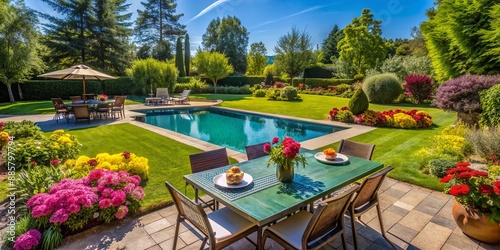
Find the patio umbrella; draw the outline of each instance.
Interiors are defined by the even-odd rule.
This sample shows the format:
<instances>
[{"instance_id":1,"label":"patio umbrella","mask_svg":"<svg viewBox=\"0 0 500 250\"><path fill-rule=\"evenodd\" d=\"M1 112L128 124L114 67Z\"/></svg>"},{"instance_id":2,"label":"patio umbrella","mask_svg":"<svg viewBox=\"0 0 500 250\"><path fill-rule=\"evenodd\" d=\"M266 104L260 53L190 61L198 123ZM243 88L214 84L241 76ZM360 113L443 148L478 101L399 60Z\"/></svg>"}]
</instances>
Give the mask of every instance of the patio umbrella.
<instances>
[{"instance_id":1,"label":"patio umbrella","mask_svg":"<svg viewBox=\"0 0 500 250\"><path fill-rule=\"evenodd\" d=\"M84 65L78 65L65 69L56 71L43 74L37 77L42 77L71 80L77 79L76 80L83 79L83 94L86 94L85 85L85 80L88 79L98 80L117 79L114 77L98 71L94 70L88 66Z\"/></svg>"}]
</instances>

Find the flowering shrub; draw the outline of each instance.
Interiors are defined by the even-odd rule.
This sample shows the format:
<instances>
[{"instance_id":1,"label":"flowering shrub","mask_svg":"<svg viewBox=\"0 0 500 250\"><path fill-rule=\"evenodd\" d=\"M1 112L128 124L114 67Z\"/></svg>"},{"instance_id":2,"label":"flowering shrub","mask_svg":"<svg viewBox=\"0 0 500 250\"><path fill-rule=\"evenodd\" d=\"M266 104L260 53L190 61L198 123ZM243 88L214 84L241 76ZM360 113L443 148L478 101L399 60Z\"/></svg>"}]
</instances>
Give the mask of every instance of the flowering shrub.
<instances>
[{"instance_id":1,"label":"flowering shrub","mask_svg":"<svg viewBox=\"0 0 500 250\"><path fill-rule=\"evenodd\" d=\"M76 230L84 227L92 218L108 222L114 218L121 219L128 213L129 209L136 210L139 206L139 202L144 196L144 191L138 184L142 181L138 175L131 176L125 171L116 172L97 169L99 170L92 170L87 177L81 178L76 180L70 179L63 179L58 183L53 185L48 193L39 193L30 198L27 203L27 208L30 210L32 218L36 218L39 223L45 225L50 222L55 225L66 226L72 230Z\"/></svg>"},{"instance_id":2,"label":"flowering shrub","mask_svg":"<svg viewBox=\"0 0 500 250\"><path fill-rule=\"evenodd\" d=\"M274 88L284 88L286 86L285 83L281 82L278 82L278 81L274 83Z\"/></svg>"},{"instance_id":3,"label":"flowering shrub","mask_svg":"<svg viewBox=\"0 0 500 250\"><path fill-rule=\"evenodd\" d=\"M39 245L41 237L41 233L37 230L35 229L31 229L17 238L14 244L14 249L17 250L29 250L34 248Z\"/></svg>"},{"instance_id":4,"label":"flowering shrub","mask_svg":"<svg viewBox=\"0 0 500 250\"><path fill-rule=\"evenodd\" d=\"M493 222L500 223L500 180L497 180L490 178L487 172L469 168L470 164L466 162L460 162L456 164L456 168L451 169L446 172L447 175L441 179L441 183L447 183L444 192L455 196L455 200L463 205L480 213L488 215Z\"/></svg>"},{"instance_id":5,"label":"flowering shrub","mask_svg":"<svg viewBox=\"0 0 500 250\"><path fill-rule=\"evenodd\" d=\"M374 111L372 110L368 110L361 114L357 116L351 116L354 120L349 120L346 116L346 112L343 112L341 120L338 112L350 110L346 107L343 107L339 110L338 108L334 108L329 112L328 119L345 122L350 122L354 121L357 125L358 124L373 126L400 127L398 128L424 128L428 127L432 125L432 118L427 112L414 110L407 111L403 109L390 110L381 112Z\"/></svg>"},{"instance_id":6,"label":"flowering shrub","mask_svg":"<svg viewBox=\"0 0 500 250\"><path fill-rule=\"evenodd\" d=\"M116 172L122 170L126 171L131 174L135 174L139 175L143 180L148 178L149 171L148 158L136 156L134 153L127 152L129 151L125 151L121 153L111 155L107 153L102 153L98 154L95 158L91 158L87 156L81 156L74 160L69 160L65 162L65 166L71 169L79 170L85 172L89 171L93 169L98 169L111 170Z\"/></svg>"},{"instance_id":7,"label":"flowering shrub","mask_svg":"<svg viewBox=\"0 0 500 250\"><path fill-rule=\"evenodd\" d=\"M479 91L488 89L496 84L500 83L500 75L485 76L481 75L465 75L454 79L452 79L443 83L437 88L434 103L437 107L446 110L465 112L481 112L481 105Z\"/></svg>"},{"instance_id":8,"label":"flowering shrub","mask_svg":"<svg viewBox=\"0 0 500 250\"><path fill-rule=\"evenodd\" d=\"M294 167L294 164L298 165L301 164L305 167L306 163L306 160L304 156L299 154L300 148L300 144L289 137L285 137L280 144L278 136L272 139L272 145L268 143L264 144L263 149L265 152L269 153L270 157L267 164L268 168L273 162L277 167L283 167L286 169L289 167Z\"/></svg>"},{"instance_id":9,"label":"flowering shrub","mask_svg":"<svg viewBox=\"0 0 500 250\"><path fill-rule=\"evenodd\" d=\"M420 104L431 97L434 85L432 80L429 76L412 74L405 78L405 91L406 95L413 98L416 102L416 103Z\"/></svg>"},{"instance_id":10,"label":"flowering shrub","mask_svg":"<svg viewBox=\"0 0 500 250\"><path fill-rule=\"evenodd\" d=\"M75 136L66 133L62 130L56 130L51 134L49 138L43 137L41 139L27 138L16 140L11 149L16 156L14 160L13 159L15 165L21 167L26 167L32 165L40 165L49 166L51 160L56 159L63 161L74 158L78 155L81 145L78 141Z\"/></svg>"}]
</instances>

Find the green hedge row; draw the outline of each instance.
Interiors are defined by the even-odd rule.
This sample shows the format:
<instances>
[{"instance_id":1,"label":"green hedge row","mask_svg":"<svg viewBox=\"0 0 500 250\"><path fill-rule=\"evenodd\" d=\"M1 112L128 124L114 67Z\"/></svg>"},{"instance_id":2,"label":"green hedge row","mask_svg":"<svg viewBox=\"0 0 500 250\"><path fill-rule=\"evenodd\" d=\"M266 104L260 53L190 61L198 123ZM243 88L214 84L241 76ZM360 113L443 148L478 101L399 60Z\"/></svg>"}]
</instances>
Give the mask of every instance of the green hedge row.
<instances>
[{"instance_id":1,"label":"green hedge row","mask_svg":"<svg viewBox=\"0 0 500 250\"><path fill-rule=\"evenodd\" d=\"M334 86L342 84L353 84L355 80L351 79L333 79L311 78L294 78L293 81L294 86L296 86L301 83L305 83L307 85L312 88L319 87L327 88L329 86ZM290 83L290 78L287 78L273 77L274 82L278 81L286 83Z\"/></svg>"},{"instance_id":2,"label":"green hedge row","mask_svg":"<svg viewBox=\"0 0 500 250\"><path fill-rule=\"evenodd\" d=\"M330 78L332 77L334 72L332 68L328 68L323 66L311 66L309 67L304 69L304 78Z\"/></svg>"}]
</instances>

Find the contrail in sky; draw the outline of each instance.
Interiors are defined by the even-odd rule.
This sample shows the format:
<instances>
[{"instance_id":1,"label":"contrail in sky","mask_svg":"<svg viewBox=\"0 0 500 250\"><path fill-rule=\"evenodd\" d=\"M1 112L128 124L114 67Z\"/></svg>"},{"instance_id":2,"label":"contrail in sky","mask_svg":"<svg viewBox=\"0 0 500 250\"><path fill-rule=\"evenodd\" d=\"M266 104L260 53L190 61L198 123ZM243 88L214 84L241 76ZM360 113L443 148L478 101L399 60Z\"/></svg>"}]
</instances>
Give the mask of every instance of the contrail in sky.
<instances>
[{"instance_id":1,"label":"contrail in sky","mask_svg":"<svg viewBox=\"0 0 500 250\"><path fill-rule=\"evenodd\" d=\"M204 15L208 12L215 8L216 7L226 2L228 2L231 0L217 0L217 1L210 5L204 9L199 13L198 14L187 21L186 24Z\"/></svg>"},{"instance_id":2,"label":"contrail in sky","mask_svg":"<svg viewBox=\"0 0 500 250\"><path fill-rule=\"evenodd\" d=\"M254 28L262 26L279 21L295 16L309 12L322 8L327 6L329 5L325 5L323 6L314 6L296 13L290 15L277 19L269 21L264 22L253 27L251 28Z\"/></svg>"}]
</instances>

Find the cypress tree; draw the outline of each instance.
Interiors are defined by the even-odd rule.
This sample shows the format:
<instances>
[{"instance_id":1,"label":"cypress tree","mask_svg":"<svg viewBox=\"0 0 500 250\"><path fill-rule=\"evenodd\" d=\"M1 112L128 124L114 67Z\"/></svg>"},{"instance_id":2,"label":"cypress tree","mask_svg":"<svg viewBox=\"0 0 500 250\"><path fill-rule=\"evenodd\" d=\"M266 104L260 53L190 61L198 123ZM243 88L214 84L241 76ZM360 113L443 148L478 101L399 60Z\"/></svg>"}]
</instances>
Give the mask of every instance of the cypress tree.
<instances>
[{"instance_id":1,"label":"cypress tree","mask_svg":"<svg viewBox=\"0 0 500 250\"><path fill-rule=\"evenodd\" d=\"M176 45L176 49L175 64L179 72L179 76L182 77L186 76L184 68L183 54L182 45L182 41L180 35L177 39Z\"/></svg>"},{"instance_id":2,"label":"cypress tree","mask_svg":"<svg viewBox=\"0 0 500 250\"><path fill-rule=\"evenodd\" d=\"M189 36L186 32L185 39L184 47L185 45L184 52L185 53L184 55L185 73L186 76L189 76L190 70L190 47Z\"/></svg>"}]
</instances>

